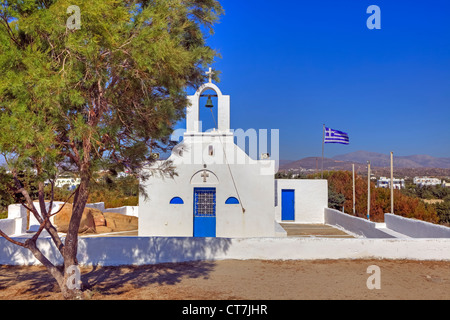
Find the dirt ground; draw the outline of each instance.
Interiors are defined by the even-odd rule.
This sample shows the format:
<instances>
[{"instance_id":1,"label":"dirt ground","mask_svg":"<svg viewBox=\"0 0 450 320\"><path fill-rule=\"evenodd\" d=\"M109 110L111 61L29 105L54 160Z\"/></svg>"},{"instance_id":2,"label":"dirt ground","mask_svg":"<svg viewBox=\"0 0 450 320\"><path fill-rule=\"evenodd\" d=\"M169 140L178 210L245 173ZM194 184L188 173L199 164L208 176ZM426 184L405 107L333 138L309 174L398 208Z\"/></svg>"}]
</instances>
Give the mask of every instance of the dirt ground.
<instances>
[{"instance_id":1,"label":"dirt ground","mask_svg":"<svg viewBox=\"0 0 450 320\"><path fill-rule=\"evenodd\" d=\"M331 260L297 261L225 260L182 263L161 264L153 266L93 267L82 269L82 279L89 289L89 299L96 300L239 300L292 300L315 299L441 299L450 300L450 262L387 260ZM62 298L57 285L43 267L30 267L0 266L0 300L16 300L20 299L33 300L38 299L53 300ZM366 283L371 274L367 273L367 268L373 264L380 268L381 289L368 290Z\"/></svg>"}]
</instances>

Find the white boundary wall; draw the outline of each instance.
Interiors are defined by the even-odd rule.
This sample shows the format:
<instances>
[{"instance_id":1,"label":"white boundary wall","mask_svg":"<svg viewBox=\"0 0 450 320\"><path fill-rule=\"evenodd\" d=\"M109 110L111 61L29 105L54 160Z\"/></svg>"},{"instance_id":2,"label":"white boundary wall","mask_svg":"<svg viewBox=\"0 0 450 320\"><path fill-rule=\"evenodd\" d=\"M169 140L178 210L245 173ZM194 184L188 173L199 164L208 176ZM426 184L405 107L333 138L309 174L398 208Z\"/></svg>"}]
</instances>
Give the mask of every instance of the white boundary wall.
<instances>
[{"instance_id":1,"label":"white boundary wall","mask_svg":"<svg viewBox=\"0 0 450 320\"><path fill-rule=\"evenodd\" d=\"M129 216L133 216L138 217L139 206L124 206L116 208L110 208L106 209L105 206L104 202L100 202L98 203L86 204L86 207L89 208L97 209L103 212L111 212L118 213Z\"/></svg>"},{"instance_id":2,"label":"white boundary wall","mask_svg":"<svg viewBox=\"0 0 450 320\"><path fill-rule=\"evenodd\" d=\"M37 232L39 230L40 224L34 215L34 214L30 213L29 218L29 230L33 232ZM58 201L54 201L52 205L52 208L49 212L54 213L58 211L64 203L65 202ZM38 212L42 217L39 204L36 200L34 204ZM50 202L45 202L46 210L50 210L49 209ZM50 219L50 220L53 224L54 219L54 215Z\"/></svg>"},{"instance_id":3,"label":"white boundary wall","mask_svg":"<svg viewBox=\"0 0 450 320\"><path fill-rule=\"evenodd\" d=\"M324 212L325 222L327 224L339 227L353 234L354 235L366 238L393 238L395 237L382 231L376 228L376 223L369 221L365 219L353 216L339 211L334 209L326 208Z\"/></svg>"},{"instance_id":4,"label":"white boundary wall","mask_svg":"<svg viewBox=\"0 0 450 320\"><path fill-rule=\"evenodd\" d=\"M8 219L0 219L0 229L9 236L19 236L25 234L27 230L27 209L20 204L12 204L8 206ZM105 209L104 202L99 202L101 203L86 204L86 207L98 209L103 212L113 212L125 215L138 217L139 207L137 206L125 206L117 208L113 208ZM39 223L32 213L30 214L29 231L36 232L39 228ZM53 204L52 213L57 211L64 202L55 201ZM36 204L36 208L40 214L40 207ZM49 203L45 203L48 211ZM53 222L54 217L51 217L51 221Z\"/></svg>"},{"instance_id":5,"label":"white boundary wall","mask_svg":"<svg viewBox=\"0 0 450 320\"><path fill-rule=\"evenodd\" d=\"M450 238L450 228L444 226L431 223L419 220L407 218L387 213L385 215L385 219L386 227L397 232L401 233L413 238Z\"/></svg>"},{"instance_id":6,"label":"white boundary wall","mask_svg":"<svg viewBox=\"0 0 450 320\"><path fill-rule=\"evenodd\" d=\"M10 236L15 235L20 235L26 233L27 217L27 210L20 204L12 204L8 206L8 219L0 219L0 229L5 233Z\"/></svg>"},{"instance_id":7,"label":"white boundary wall","mask_svg":"<svg viewBox=\"0 0 450 320\"><path fill-rule=\"evenodd\" d=\"M6 218L8 219L0 219L0 230L1 230L8 235L19 235L21 234L16 232L16 227L19 223L14 219Z\"/></svg>"},{"instance_id":8,"label":"white boundary wall","mask_svg":"<svg viewBox=\"0 0 450 320\"><path fill-rule=\"evenodd\" d=\"M316 238L180 238L158 237L111 237L97 238L80 238L79 243L79 249L78 260L81 265L101 265L106 266L129 265L141 265L171 262L179 262L203 260L223 260L228 259L247 260L252 259L275 260L347 259L399 259L422 260L437 260L450 261L450 239L338 239ZM13 265L30 265L39 264L28 250L19 247L12 244L5 239L0 238L0 264ZM53 263L61 264L60 255L49 238L38 240L38 246Z\"/></svg>"},{"instance_id":9,"label":"white boundary wall","mask_svg":"<svg viewBox=\"0 0 450 320\"><path fill-rule=\"evenodd\" d=\"M110 212L119 213L124 215L129 216L139 217L138 210L139 212L139 206L122 206L124 207L112 208L102 210L103 214L105 212Z\"/></svg>"}]
</instances>

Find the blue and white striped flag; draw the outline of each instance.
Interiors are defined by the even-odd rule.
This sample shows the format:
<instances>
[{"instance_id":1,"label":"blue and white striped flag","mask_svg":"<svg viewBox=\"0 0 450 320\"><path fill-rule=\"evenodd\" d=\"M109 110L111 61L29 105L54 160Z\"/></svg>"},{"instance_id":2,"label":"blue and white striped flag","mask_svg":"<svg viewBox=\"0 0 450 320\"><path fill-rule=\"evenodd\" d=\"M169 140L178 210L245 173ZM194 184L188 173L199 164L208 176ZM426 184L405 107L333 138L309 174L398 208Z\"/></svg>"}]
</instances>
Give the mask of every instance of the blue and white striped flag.
<instances>
[{"instance_id":1,"label":"blue and white striped flag","mask_svg":"<svg viewBox=\"0 0 450 320\"><path fill-rule=\"evenodd\" d=\"M325 130L324 143L336 143L349 145L349 137L347 133L329 128L326 127Z\"/></svg>"}]
</instances>

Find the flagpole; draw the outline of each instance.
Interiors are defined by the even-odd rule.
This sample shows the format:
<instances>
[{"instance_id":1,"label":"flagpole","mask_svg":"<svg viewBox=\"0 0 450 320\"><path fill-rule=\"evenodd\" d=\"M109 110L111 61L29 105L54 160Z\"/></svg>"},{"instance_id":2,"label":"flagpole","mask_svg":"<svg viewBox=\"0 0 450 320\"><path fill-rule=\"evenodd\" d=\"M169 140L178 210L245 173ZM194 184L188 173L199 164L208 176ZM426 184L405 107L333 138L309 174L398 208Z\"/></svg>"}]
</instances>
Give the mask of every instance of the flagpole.
<instances>
[{"instance_id":1,"label":"flagpole","mask_svg":"<svg viewBox=\"0 0 450 320\"><path fill-rule=\"evenodd\" d=\"M323 179L323 170L324 154L324 147L325 131L325 124L323 124L323 131L322 148L322 155L321 172L321 179Z\"/></svg>"}]
</instances>

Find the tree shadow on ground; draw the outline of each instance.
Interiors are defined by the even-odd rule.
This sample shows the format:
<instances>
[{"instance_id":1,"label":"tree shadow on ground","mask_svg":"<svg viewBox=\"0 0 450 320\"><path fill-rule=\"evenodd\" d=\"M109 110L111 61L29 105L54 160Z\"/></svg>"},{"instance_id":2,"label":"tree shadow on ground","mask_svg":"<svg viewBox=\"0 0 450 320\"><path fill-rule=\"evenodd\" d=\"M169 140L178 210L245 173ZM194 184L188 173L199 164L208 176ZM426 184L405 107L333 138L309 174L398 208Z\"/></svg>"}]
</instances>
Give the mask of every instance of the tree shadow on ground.
<instances>
[{"instance_id":1,"label":"tree shadow on ground","mask_svg":"<svg viewBox=\"0 0 450 320\"><path fill-rule=\"evenodd\" d=\"M136 266L106 267L94 267L89 272L82 274L83 283L85 289L95 290L103 295L120 294L126 290L125 287L140 288L152 285L174 285L180 282L184 279L195 278L207 279L210 273L214 268L216 263L208 261L196 261L198 262L165 263L156 265Z\"/></svg>"},{"instance_id":2,"label":"tree shadow on ground","mask_svg":"<svg viewBox=\"0 0 450 320\"><path fill-rule=\"evenodd\" d=\"M29 294L39 297L48 297L51 293L59 292L59 288L54 278L48 273L44 267L34 267L12 266L0 266L0 290L7 290L16 285L15 296L8 296L7 299L12 299L16 298L20 299L25 297Z\"/></svg>"},{"instance_id":3,"label":"tree shadow on ground","mask_svg":"<svg viewBox=\"0 0 450 320\"><path fill-rule=\"evenodd\" d=\"M105 238L87 239L80 243L80 252L84 252L87 257L91 257L91 262L95 266L109 265L113 264L128 265L123 267L95 267L89 272L83 274L83 283L86 288L92 288L105 294L117 294L119 289L128 288L138 288L153 285L173 285L189 278L206 278L216 265L213 261L217 258L225 256L231 246L231 239L225 238L188 238L166 237L122 237L118 238ZM101 253L97 252L98 248L102 248Z\"/></svg>"},{"instance_id":4,"label":"tree shadow on ground","mask_svg":"<svg viewBox=\"0 0 450 320\"><path fill-rule=\"evenodd\" d=\"M81 268L82 275L83 289L93 290L105 296L122 294L130 288L140 288L152 285L174 285L180 282L184 279L195 278L207 279L210 273L215 267L215 263L211 261L195 261L197 262L166 263L154 265L105 267L95 266L88 268ZM12 299L28 299L51 298L62 299L62 295L59 297L60 290L54 278L42 267L0 266L0 290L9 290L15 286L9 295L0 295L1 298Z\"/></svg>"},{"instance_id":5,"label":"tree shadow on ground","mask_svg":"<svg viewBox=\"0 0 450 320\"><path fill-rule=\"evenodd\" d=\"M125 237L121 238L93 238L79 239L79 255L84 261L79 259L80 264L92 264L97 267L83 268L81 280L85 289L93 289L107 295L125 292L130 289L154 285L175 285L184 279L195 278L207 278L216 265L213 261L217 257L225 256L231 245L231 240L223 238L160 238ZM12 293L11 299L34 298L41 296L60 299L54 295L60 292L56 282L44 267L9 267L0 265L0 289L14 286L17 297ZM109 264L128 265L121 267L98 267ZM13 270L7 268L23 268ZM0 293L0 297L5 296Z\"/></svg>"}]
</instances>

